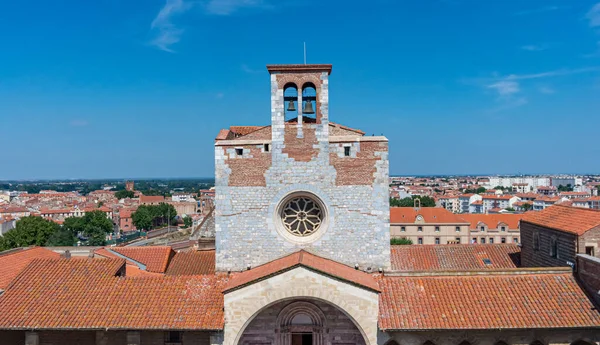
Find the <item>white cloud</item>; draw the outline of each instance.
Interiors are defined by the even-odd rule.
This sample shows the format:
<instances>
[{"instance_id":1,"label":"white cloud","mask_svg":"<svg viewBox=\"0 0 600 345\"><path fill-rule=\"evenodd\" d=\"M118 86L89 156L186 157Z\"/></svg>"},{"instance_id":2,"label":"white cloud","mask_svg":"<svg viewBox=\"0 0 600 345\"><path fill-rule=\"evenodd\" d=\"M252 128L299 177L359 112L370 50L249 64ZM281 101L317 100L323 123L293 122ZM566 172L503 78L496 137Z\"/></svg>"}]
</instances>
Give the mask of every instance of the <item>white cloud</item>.
<instances>
[{"instance_id":1,"label":"white cloud","mask_svg":"<svg viewBox=\"0 0 600 345\"><path fill-rule=\"evenodd\" d=\"M545 72L534 74L528 74L518 75L514 74L506 76L504 79L509 80L515 80L536 79L550 77L571 75L583 73L600 71L600 66L595 66L593 67L588 67L576 69L563 69Z\"/></svg>"},{"instance_id":2,"label":"white cloud","mask_svg":"<svg viewBox=\"0 0 600 345\"><path fill-rule=\"evenodd\" d=\"M488 88L493 89L497 92L499 96L503 97L510 96L519 92L520 92L520 86L518 82L505 80L502 80L495 83L491 84L487 86Z\"/></svg>"},{"instance_id":3,"label":"white cloud","mask_svg":"<svg viewBox=\"0 0 600 345\"><path fill-rule=\"evenodd\" d=\"M547 46L543 45L525 45L520 47L522 48L520 49L533 52L536 51L542 51L547 49Z\"/></svg>"},{"instance_id":4,"label":"white cloud","mask_svg":"<svg viewBox=\"0 0 600 345\"><path fill-rule=\"evenodd\" d=\"M205 9L208 14L221 15L229 15L238 10L243 8L260 7L266 7L264 1L260 0L210 0L205 4Z\"/></svg>"},{"instance_id":5,"label":"white cloud","mask_svg":"<svg viewBox=\"0 0 600 345\"><path fill-rule=\"evenodd\" d=\"M594 5L586 15L586 18L590 21L589 25L592 27L600 26L600 2Z\"/></svg>"},{"instance_id":6,"label":"white cloud","mask_svg":"<svg viewBox=\"0 0 600 345\"><path fill-rule=\"evenodd\" d=\"M172 16L184 13L192 7L192 4L184 1L185 0L167 0L165 4L151 23L151 29L156 31L156 36L150 43L163 51L174 52L170 47L172 45L180 41L181 35L183 34L184 30L175 26L172 22Z\"/></svg>"},{"instance_id":7,"label":"white cloud","mask_svg":"<svg viewBox=\"0 0 600 345\"><path fill-rule=\"evenodd\" d=\"M533 14L547 12L554 11L565 8L567 7L559 6L545 6L547 7L543 7L535 9L521 11L514 14L515 16L519 16Z\"/></svg>"}]
</instances>

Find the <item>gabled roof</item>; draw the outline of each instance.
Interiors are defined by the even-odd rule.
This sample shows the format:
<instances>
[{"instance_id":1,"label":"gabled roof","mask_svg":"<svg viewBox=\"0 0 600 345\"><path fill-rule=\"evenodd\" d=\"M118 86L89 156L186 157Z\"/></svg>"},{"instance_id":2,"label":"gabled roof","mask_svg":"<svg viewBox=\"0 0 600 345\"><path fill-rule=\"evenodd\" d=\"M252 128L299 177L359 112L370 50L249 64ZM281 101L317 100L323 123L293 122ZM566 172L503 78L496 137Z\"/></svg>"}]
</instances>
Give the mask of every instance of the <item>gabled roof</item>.
<instances>
[{"instance_id":1,"label":"gabled roof","mask_svg":"<svg viewBox=\"0 0 600 345\"><path fill-rule=\"evenodd\" d=\"M409 272L422 271L453 271L503 269L517 268L520 263L520 248L515 244L449 244L447 245L395 245L391 246L391 267L393 271Z\"/></svg>"},{"instance_id":2,"label":"gabled roof","mask_svg":"<svg viewBox=\"0 0 600 345\"><path fill-rule=\"evenodd\" d=\"M165 197L163 196L151 196L141 195L140 198L140 203L152 203L163 202L165 201Z\"/></svg>"},{"instance_id":3,"label":"gabled roof","mask_svg":"<svg viewBox=\"0 0 600 345\"><path fill-rule=\"evenodd\" d=\"M523 220L527 222L556 230L582 235L593 228L600 227L600 210L596 210L562 205L557 204L546 208L544 210L526 213Z\"/></svg>"},{"instance_id":4,"label":"gabled roof","mask_svg":"<svg viewBox=\"0 0 600 345\"><path fill-rule=\"evenodd\" d=\"M33 260L37 258L52 258L56 259L60 258L60 254L41 247L32 247L28 248L19 248L8 252L0 253L0 289L5 289L12 280Z\"/></svg>"},{"instance_id":5,"label":"gabled roof","mask_svg":"<svg viewBox=\"0 0 600 345\"><path fill-rule=\"evenodd\" d=\"M94 329L111 330L121 329L172 330L222 330L224 325L222 289L228 278L222 275L136 277L118 277L115 272L121 270L126 263L121 259L88 259L84 260L60 259L36 259L15 279L0 297L0 329L45 329L62 330L67 329L90 330Z\"/></svg>"},{"instance_id":6,"label":"gabled roof","mask_svg":"<svg viewBox=\"0 0 600 345\"><path fill-rule=\"evenodd\" d=\"M375 291L380 291L377 283L371 275L332 260L326 259L315 255L303 250L299 251L278 259L235 275L224 289L224 293L249 285L254 282L260 281L298 267L304 267L335 278Z\"/></svg>"},{"instance_id":7,"label":"gabled roof","mask_svg":"<svg viewBox=\"0 0 600 345\"><path fill-rule=\"evenodd\" d=\"M168 275L190 275L213 274L215 273L215 250L208 250L204 251L196 251L178 252L173 256L165 273Z\"/></svg>"},{"instance_id":8,"label":"gabled roof","mask_svg":"<svg viewBox=\"0 0 600 345\"><path fill-rule=\"evenodd\" d=\"M452 224L461 224L468 223L457 215L443 208L437 207L423 207L419 208L409 207L390 207L390 223L394 224L415 223L416 217L421 214L425 223L439 224L443 224L447 223Z\"/></svg>"},{"instance_id":9,"label":"gabled roof","mask_svg":"<svg viewBox=\"0 0 600 345\"><path fill-rule=\"evenodd\" d=\"M379 328L384 331L389 330L492 329L578 328L600 326L600 314L579 286L570 271L537 274L516 272L512 274L457 275L451 276L383 276L379 281L382 291L380 297Z\"/></svg>"},{"instance_id":10,"label":"gabled roof","mask_svg":"<svg viewBox=\"0 0 600 345\"><path fill-rule=\"evenodd\" d=\"M150 272L163 273L166 271L170 259L174 253L170 246L149 246L147 247L114 247L110 249L115 252L140 263L146 266L146 270Z\"/></svg>"}]
</instances>

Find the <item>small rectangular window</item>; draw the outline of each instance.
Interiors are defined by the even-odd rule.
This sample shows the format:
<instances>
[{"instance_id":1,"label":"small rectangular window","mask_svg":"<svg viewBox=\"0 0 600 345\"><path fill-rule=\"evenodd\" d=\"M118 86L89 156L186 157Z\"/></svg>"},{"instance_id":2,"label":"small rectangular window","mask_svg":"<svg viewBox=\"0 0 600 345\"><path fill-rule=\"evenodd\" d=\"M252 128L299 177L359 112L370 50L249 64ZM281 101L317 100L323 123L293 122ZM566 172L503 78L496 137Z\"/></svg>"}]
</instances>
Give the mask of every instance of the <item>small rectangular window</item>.
<instances>
[{"instance_id":1,"label":"small rectangular window","mask_svg":"<svg viewBox=\"0 0 600 345\"><path fill-rule=\"evenodd\" d=\"M418 239L418 244L423 244L423 239L424 238L420 237Z\"/></svg>"},{"instance_id":2,"label":"small rectangular window","mask_svg":"<svg viewBox=\"0 0 600 345\"><path fill-rule=\"evenodd\" d=\"M436 232L439 232L440 230L439 226L436 226L435 229Z\"/></svg>"},{"instance_id":3,"label":"small rectangular window","mask_svg":"<svg viewBox=\"0 0 600 345\"><path fill-rule=\"evenodd\" d=\"M401 232L405 232L406 230L405 226L402 226L400 230Z\"/></svg>"},{"instance_id":4,"label":"small rectangular window","mask_svg":"<svg viewBox=\"0 0 600 345\"><path fill-rule=\"evenodd\" d=\"M506 238L502 237L504 238L501 238L501 243L506 243Z\"/></svg>"},{"instance_id":5,"label":"small rectangular window","mask_svg":"<svg viewBox=\"0 0 600 345\"><path fill-rule=\"evenodd\" d=\"M534 232L533 237L533 249L535 250L539 250L539 245L540 237L538 232Z\"/></svg>"},{"instance_id":6,"label":"small rectangular window","mask_svg":"<svg viewBox=\"0 0 600 345\"><path fill-rule=\"evenodd\" d=\"M460 244L461 242L461 241L460 237L456 237L456 239L455 237L456 243Z\"/></svg>"},{"instance_id":7,"label":"small rectangular window","mask_svg":"<svg viewBox=\"0 0 600 345\"><path fill-rule=\"evenodd\" d=\"M485 231L485 227L483 226L481 226L480 229L481 232L484 232Z\"/></svg>"},{"instance_id":8,"label":"small rectangular window","mask_svg":"<svg viewBox=\"0 0 600 345\"><path fill-rule=\"evenodd\" d=\"M270 152L270 144L264 144L264 152Z\"/></svg>"},{"instance_id":9,"label":"small rectangular window","mask_svg":"<svg viewBox=\"0 0 600 345\"><path fill-rule=\"evenodd\" d=\"M456 227L455 230L456 232L460 232L460 227Z\"/></svg>"},{"instance_id":10,"label":"small rectangular window","mask_svg":"<svg viewBox=\"0 0 600 345\"><path fill-rule=\"evenodd\" d=\"M422 228L420 225L418 228L419 233L420 232L422 232Z\"/></svg>"},{"instance_id":11,"label":"small rectangular window","mask_svg":"<svg viewBox=\"0 0 600 345\"><path fill-rule=\"evenodd\" d=\"M486 239L485 238L481 238L480 242L481 244L485 244L486 243Z\"/></svg>"},{"instance_id":12,"label":"small rectangular window","mask_svg":"<svg viewBox=\"0 0 600 345\"><path fill-rule=\"evenodd\" d=\"M169 331L165 333L165 342L168 343L175 343L173 344L181 343L182 341L183 335L182 337L182 332L174 331Z\"/></svg>"},{"instance_id":13,"label":"small rectangular window","mask_svg":"<svg viewBox=\"0 0 600 345\"><path fill-rule=\"evenodd\" d=\"M592 246L586 246L585 249L585 251L587 255L594 256L594 247Z\"/></svg>"},{"instance_id":14,"label":"small rectangular window","mask_svg":"<svg viewBox=\"0 0 600 345\"><path fill-rule=\"evenodd\" d=\"M501 229L501 231L506 231L506 230L505 226L502 226Z\"/></svg>"},{"instance_id":15,"label":"small rectangular window","mask_svg":"<svg viewBox=\"0 0 600 345\"><path fill-rule=\"evenodd\" d=\"M494 238L490 237L489 239L489 243L492 244L494 243Z\"/></svg>"},{"instance_id":16,"label":"small rectangular window","mask_svg":"<svg viewBox=\"0 0 600 345\"><path fill-rule=\"evenodd\" d=\"M518 237L514 237L513 240L513 242L518 244L519 242L519 241Z\"/></svg>"},{"instance_id":17,"label":"small rectangular window","mask_svg":"<svg viewBox=\"0 0 600 345\"><path fill-rule=\"evenodd\" d=\"M476 244L477 242L477 238L472 238L472 243Z\"/></svg>"},{"instance_id":18,"label":"small rectangular window","mask_svg":"<svg viewBox=\"0 0 600 345\"><path fill-rule=\"evenodd\" d=\"M350 146L345 146L344 149L344 155L345 157L349 157L350 155Z\"/></svg>"},{"instance_id":19,"label":"small rectangular window","mask_svg":"<svg viewBox=\"0 0 600 345\"><path fill-rule=\"evenodd\" d=\"M242 156L243 154L243 148L237 148L236 147L235 152L237 156Z\"/></svg>"},{"instance_id":20,"label":"small rectangular window","mask_svg":"<svg viewBox=\"0 0 600 345\"><path fill-rule=\"evenodd\" d=\"M435 239L435 244L440 244L440 239L441 238L437 237Z\"/></svg>"}]
</instances>

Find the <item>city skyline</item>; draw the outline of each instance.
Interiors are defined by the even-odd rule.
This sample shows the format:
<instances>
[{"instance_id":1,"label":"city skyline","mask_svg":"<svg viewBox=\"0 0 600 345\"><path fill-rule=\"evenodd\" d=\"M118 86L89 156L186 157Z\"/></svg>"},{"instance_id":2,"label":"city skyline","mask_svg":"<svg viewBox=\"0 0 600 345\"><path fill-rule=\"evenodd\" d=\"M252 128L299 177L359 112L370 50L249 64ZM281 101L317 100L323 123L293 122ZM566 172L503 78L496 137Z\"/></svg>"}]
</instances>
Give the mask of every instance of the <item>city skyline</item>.
<instances>
[{"instance_id":1,"label":"city skyline","mask_svg":"<svg viewBox=\"0 0 600 345\"><path fill-rule=\"evenodd\" d=\"M13 34L4 38L3 62L0 66L0 127L6 129L0 139L7 168L0 172L0 180L130 178L141 175L150 178L212 177L214 173L214 139L220 129L232 125L268 125L270 119L269 76L264 66L269 63L303 63L303 41L307 44L308 63L332 63L330 121L389 138L391 176L436 175L543 174L600 172L600 162L590 158L600 153L593 136L600 123L596 109L600 109L600 2L534 1L523 3L464 1L431 1L419 3L376 2L378 6L342 6L306 1L212 1L156 0L144 4L109 1L98 3L10 3L0 18L0 28ZM301 30L286 29L286 23L299 23Z\"/></svg>"}]
</instances>

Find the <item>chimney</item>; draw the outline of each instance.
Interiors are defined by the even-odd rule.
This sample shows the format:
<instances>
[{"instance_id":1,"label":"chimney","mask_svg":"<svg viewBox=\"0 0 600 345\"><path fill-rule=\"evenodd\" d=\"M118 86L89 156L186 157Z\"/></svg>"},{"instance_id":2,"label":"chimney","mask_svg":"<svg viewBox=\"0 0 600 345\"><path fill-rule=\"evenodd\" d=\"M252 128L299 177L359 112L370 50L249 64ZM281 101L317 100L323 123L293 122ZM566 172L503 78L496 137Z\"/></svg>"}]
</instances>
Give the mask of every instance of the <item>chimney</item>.
<instances>
[{"instance_id":1,"label":"chimney","mask_svg":"<svg viewBox=\"0 0 600 345\"><path fill-rule=\"evenodd\" d=\"M66 259L70 259L71 258L71 254L69 250L65 250L65 251L62 256L62 257Z\"/></svg>"}]
</instances>

